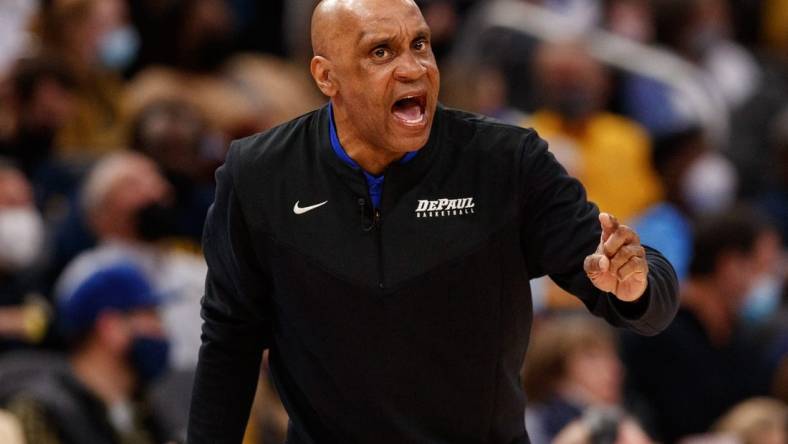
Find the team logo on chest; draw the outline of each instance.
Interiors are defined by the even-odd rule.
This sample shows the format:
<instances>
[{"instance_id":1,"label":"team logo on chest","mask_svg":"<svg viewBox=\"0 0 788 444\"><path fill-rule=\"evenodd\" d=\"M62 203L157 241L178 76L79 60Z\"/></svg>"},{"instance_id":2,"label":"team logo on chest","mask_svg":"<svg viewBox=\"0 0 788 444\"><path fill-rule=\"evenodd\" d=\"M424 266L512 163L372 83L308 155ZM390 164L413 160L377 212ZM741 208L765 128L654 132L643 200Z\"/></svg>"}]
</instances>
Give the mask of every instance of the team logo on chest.
<instances>
[{"instance_id":1,"label":"team logo on chest","mask_svg":"<svg viewBox=\"0 0 788 444\"><path fill-rule=\"evenodd\" d=\"M417 218L428 218L454 216L459 216L475 213L475 203L472 196L467 198L426 200L419 200L415 212Z\"/></svg>"}]
</instances>

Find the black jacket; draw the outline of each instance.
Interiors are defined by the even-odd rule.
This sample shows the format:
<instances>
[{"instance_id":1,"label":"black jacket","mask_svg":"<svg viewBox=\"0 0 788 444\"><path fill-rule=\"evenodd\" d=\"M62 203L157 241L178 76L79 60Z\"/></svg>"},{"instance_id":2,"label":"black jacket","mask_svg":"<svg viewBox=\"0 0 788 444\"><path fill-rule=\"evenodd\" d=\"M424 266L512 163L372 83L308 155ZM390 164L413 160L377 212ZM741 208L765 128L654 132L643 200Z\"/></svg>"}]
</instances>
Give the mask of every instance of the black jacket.
<instances>
[{"instance_id":1,"label":"black jacket","mask_svg":"<svg viewBox=\"0 0 788 444\"><path fill-rule=\"evenodd\" d=\"M594 287L582 270L584 258L595 251L600 237L597 207L587 201L583 187L566 173L534 131L489 121L474 115L438 107L428 144L410 162L393 164L387 169L379 215L372 211L364 175L339 159L330 147L327 106L276 128L233 143L224 166L217 171L217 197L207 219L203 242L209 269L203 306L203 338L190 417L189 443L239 443L247 420L263 348L270 348L270 364L276 386L291 418L288 443L527 443L523 417L524 399L518 375L527 346L532 316L529 280L547 274L568 291L578 296L594 315L643 334L656 334L670 322L677 308L676 278L670 264L656 250L647 250L650 272L648 293L636 303L623 303ZM301 215L300 209L327 202Z\"/></svg>"},{"instance_id":2,"label":"black jacket","mask_svg":"<svg viewBox=\"0 0 788 444\"><path fill-rule=\"evenodd\" d=\"M20 351L4 355L0 362L0 404L18 418L28 443L33 444L40 442L67 444L87 444L158 443L171 442L161 424L152 412L148 403L141 396L131 404L132 421L131 428L125 431L118 430L112 423L107 405L77 378L68 362L66 356L48 352Z\"/></svg>"}]
</instances>

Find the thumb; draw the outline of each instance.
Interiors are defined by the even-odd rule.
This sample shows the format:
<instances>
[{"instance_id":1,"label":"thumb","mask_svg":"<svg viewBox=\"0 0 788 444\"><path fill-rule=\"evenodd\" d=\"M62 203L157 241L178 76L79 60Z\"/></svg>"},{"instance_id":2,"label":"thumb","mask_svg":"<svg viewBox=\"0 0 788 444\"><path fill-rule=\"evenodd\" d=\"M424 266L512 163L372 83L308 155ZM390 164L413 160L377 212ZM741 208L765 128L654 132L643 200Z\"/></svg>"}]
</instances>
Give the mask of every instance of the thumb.
<instances>
[{"instance_id":1,"label":"thumb","mask_svg":"<svg viewBox=\"0 0 788 444\"><path fill-rule=\"evenodd\" d=\"M585 272L589 275L603 273L609 271L610 261L604 254L596 253L586 257L584 263L584 268Z\"/></svg>"},{"instance_id":2,"label":"thumb","mask_svg":"<svg viewBox=\"0 0 788 444\"><path fill-rule=\"evenodd\" d=\"M617 219L612 215L608 213L603 212L599 214L599 220L603 231L602 236L602 240L603 242L607 241L612 234L618 229L619 223Z\"/></svg>"}]
</instances>

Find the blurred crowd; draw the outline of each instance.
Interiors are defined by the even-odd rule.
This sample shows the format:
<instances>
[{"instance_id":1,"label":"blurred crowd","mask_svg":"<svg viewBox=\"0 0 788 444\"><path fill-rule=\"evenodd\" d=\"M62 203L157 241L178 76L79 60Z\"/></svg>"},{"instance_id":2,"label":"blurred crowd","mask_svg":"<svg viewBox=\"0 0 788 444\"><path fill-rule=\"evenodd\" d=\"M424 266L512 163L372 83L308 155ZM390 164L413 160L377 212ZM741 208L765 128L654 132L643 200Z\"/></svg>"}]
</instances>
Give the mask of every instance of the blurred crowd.
<instances>
[{"instance_id":1,"label":"blurred crowd","mask_svg":"<svg viewBox=\"0 0 788 444\"><path fill-rule=\"evenodd\" d=\"M521 379L529 401L525 419L533 443L788 443L788 67L788 0L426 0L418 2L433 32L433 47L442 70L441 102L537 130L563 165L585 184L590 199L636 228L644 244L658 248L671 260L681 281L681 308L672 326L655 338L623 334L590 317L579 303L546 278L532 282L536 320ZM200 341L199 305L207 266L199 253L202 226L214 192L213 172L222 162L230 140L272 127L325 103L309 78L309 19L314 0L0 0L0 443L160 443L184 441L191 385ZM283 443L288 419L271 383L265 357L246 443Z\"/></svg>"}]
</instances>

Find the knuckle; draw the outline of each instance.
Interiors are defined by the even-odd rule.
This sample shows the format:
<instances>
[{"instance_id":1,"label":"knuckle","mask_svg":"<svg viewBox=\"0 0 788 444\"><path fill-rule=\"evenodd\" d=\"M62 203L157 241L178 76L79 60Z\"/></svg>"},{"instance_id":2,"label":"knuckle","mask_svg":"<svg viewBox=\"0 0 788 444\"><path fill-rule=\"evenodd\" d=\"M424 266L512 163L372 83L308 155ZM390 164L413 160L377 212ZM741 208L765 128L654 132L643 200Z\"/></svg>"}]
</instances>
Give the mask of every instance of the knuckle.
<instances>
[{"instance_id":1,"label":"knuckle","mask_svg":"<svg viewBox=\"0 0 788 444\"><path fill-rule=\"evenodd\" d=\"M584 268L587 270L594 268L594 265L598 262L595 257L595 255L590 255L585 258L584 263Z\"/></svg>"}]
</instances>

